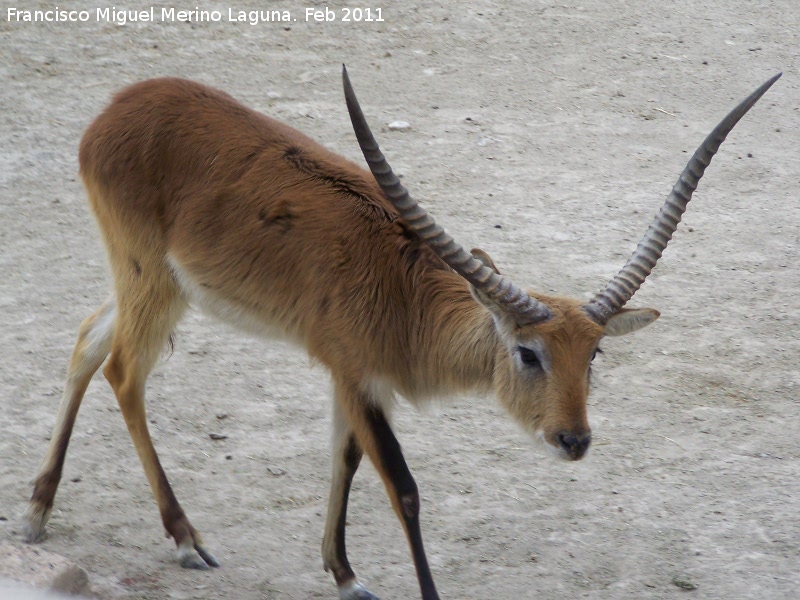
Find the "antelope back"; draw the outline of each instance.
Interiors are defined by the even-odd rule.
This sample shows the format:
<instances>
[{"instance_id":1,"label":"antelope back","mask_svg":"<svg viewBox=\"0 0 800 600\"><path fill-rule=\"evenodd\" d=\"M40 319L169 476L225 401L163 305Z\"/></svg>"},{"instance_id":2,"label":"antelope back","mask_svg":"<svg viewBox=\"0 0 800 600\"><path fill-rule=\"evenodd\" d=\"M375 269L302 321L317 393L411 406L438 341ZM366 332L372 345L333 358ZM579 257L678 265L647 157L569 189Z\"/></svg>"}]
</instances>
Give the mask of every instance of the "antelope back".
<instances>
[{"instance_id":1,"label":"antelope back","mask_svg":"<svg viewBox=\"0 0 800 600\"><path fill-rule=\"evenodd\" d=\"M410 375L409 355L419 328L409 314L422 314L419 281L443 276L448 295L453 287L469 301L467 284L455 276L403 222L369 173L289 127L249 109L222 92L189 81L164 79L142 82L122 90L87 129L80 147L80 169L110 253L130 257L130 286L143 273L167 266L187 297L211 313L242 328L260 334L284 336L299 343L341 377L358 381L391 374ZM147 240L145 263L132 255L137 240Z\"/></svg>"}]
</instances>

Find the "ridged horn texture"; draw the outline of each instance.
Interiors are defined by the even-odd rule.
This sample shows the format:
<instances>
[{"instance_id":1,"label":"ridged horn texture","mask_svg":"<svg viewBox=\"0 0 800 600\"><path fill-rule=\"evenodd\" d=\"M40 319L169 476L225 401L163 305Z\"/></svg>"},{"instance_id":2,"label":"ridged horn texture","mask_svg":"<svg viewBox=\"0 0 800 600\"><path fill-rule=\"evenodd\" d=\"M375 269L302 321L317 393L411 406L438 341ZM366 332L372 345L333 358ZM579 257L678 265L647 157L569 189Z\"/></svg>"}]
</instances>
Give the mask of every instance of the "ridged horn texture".
<instances>
[{"instance_id":1,"label":"ridged horn texture","mask_svg":"<svg viewBox=\"0 0 800 600\"><path fill-rule=\"evenodd\" d=\"M582 308L597 323L603 325L628 302L654 268L675 231L704 171L733 127L774 83L782 74L778 73L758 88L727 115L706 138L694 154L683 171L668 197L631 257L619 273L607 284L606 288Z\"/></svg>"},{"instance_id":2,"label":"ridged horn texture","mask_svg":"<svg viewBox=\"0 0 800 600\"><path fill-rule=\"evenodd\" d=\"M444 262L497 305L502 308L521 326L547 320L552 315L547 306L531 297L508 278L497 273L480 261L476 259L443 230L411 196L393 172L381 151L368 125L357 100L345 68L343 66L343 82L346 101L352 124L361 149L371 172L384 193L395 207L406 224L429 245Z\"/></svg>"}]
</instances>

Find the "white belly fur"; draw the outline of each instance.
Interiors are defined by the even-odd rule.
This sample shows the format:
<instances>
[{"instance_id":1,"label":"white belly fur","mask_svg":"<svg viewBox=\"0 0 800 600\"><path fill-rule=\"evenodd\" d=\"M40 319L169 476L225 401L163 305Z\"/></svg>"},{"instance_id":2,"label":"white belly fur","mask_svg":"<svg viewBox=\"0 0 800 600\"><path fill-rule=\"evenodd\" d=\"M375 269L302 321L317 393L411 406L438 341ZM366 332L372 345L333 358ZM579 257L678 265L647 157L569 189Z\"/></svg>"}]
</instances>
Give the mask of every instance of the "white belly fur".
<instances>
[{"instance_id":1,"label":"white belly fur","mask_svg":"<svg viewBox=\"0 0 800 600\"><path fill-rule=\"evenodd\" d=\"M200 286L173 256L167 255L167 262L181 291L190 304L198 308L203 312L210 315L243 331L263 337L274 339L280 339L300 343L281 328L255 314L243 306L235 303L222 296Z\"/></svg>"}]
</instances>

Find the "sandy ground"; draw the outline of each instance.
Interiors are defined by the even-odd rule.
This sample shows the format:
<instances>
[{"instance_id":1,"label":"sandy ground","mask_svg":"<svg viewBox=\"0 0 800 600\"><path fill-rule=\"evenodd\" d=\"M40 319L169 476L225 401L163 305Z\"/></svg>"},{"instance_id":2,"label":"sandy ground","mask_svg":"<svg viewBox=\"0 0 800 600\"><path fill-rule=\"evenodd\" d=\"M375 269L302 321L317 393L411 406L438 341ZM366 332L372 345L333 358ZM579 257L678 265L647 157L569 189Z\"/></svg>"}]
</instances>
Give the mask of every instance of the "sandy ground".
<instances>
[{"instance_id":1,"label":"sandy ground","mask_svg":"<svg viewBox=\"0 0 800 600\"><path fill-rule=\"evenodd\" d=\"M452 600L531 598L796 598L800 584L800 410L798 360L800 191L800 10L795 0L758 3L479 0L470 3L394 1L381 6L384 23L305 22L305 6L328 7L341 19L343 3L277 0L269 8L291 11L292 23L164 23L119 25L94 21L96 3L76 3L92 12L91 23L17 23L0 20L0 539L21 544L19 522L48 439L77 326L106 296L109 284L103 251L77 175L77 146L82 131L118 87L143 78L173 74L215 85L265 113L288 122L350 158L360 159L340 93L340 64L346 62L363 105L396 169L438 220L468 246L484 246L502 269L537 290L587 297L599 289L627 258L695 146L723 115L761 82L782 69L784 77L732 133L705 177L673 243L633 304L660 308L663 318L642 333L605 342L589 410L596 443L586 461L567 465L542 456L489 397L456 397L421 415L404 404L397 412L396 429L422 493L425 542L441 596ZM186 511L225 566L207 573L179 569L109 387L97 376L81 409L45 547L82 565L105 598L335 598L335 588L319 557L328 481L330 408L328 375L296 348L248 337L194 313L179 326L175 352L157 368L149 383L150 426L163 464ZM384 599L419 597L406 544L374 470L366 464L356 477L349 516L348 550L359 577ZM243 0L200 8L255 9L266 3ZM406 132L389 131L384 125L399 119L412 124ZM28 2L25 8L52 8L43 2Z\"/></svg>"}]
</instances>

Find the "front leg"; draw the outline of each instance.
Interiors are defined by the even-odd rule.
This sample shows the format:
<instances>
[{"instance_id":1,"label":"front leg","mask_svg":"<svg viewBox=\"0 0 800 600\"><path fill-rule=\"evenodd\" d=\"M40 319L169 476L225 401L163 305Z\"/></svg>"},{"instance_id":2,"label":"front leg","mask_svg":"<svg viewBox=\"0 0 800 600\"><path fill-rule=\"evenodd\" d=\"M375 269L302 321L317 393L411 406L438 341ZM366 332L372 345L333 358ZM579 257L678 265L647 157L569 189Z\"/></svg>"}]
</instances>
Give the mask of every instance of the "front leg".
<instances>
[{"instance_id":1,"label":"front leg","mask_svg":"<svg viewBox=\"0 0 800 600\"><path fill-rule=\"evenodd\" d=\"M338 395L341 405L341 409L347 417L358 444L366 452L385 484L391 503L403 526L411 551L419 582L422 600L439 600L431 572L424 551L419 520L420 504L418 488L406 464L399 444L381 407L380 400L362 391L352 391L351 393Z\"/></svg>"},{"instance_id":2,"label":"front leg","mask_svg":"<svg viewBox=\"0 0 800 600\"><path fill-rule=\"evenodd\" d=\"M346 552L345 535L347 505L352 479L360 463L363 453L337 401L334 405L332 459L332 474L330 494L322 548L323 565L326 571L333 573L339 590L340 600L378 600L378 598L365 589L358 581L349 563Z\"/></svg>"}]
</instances>

